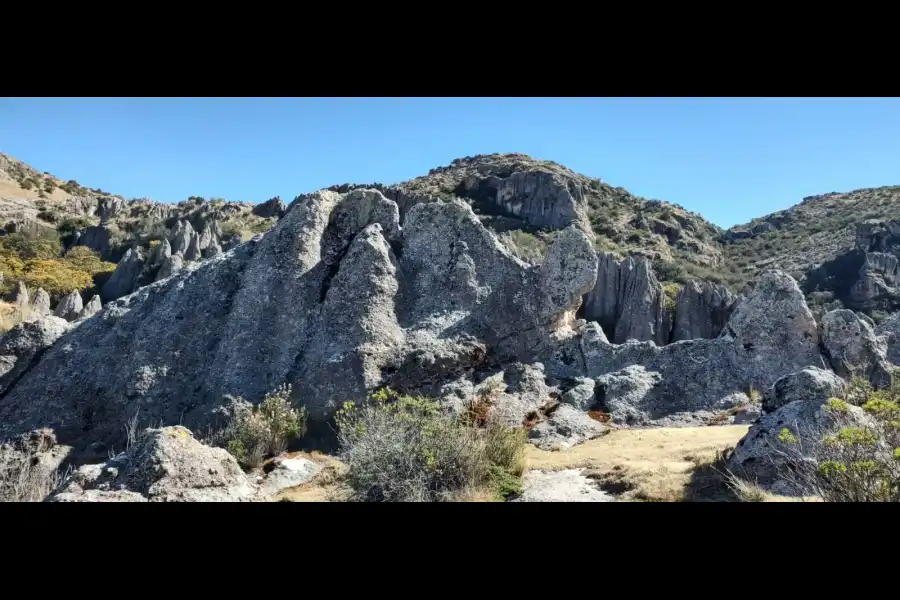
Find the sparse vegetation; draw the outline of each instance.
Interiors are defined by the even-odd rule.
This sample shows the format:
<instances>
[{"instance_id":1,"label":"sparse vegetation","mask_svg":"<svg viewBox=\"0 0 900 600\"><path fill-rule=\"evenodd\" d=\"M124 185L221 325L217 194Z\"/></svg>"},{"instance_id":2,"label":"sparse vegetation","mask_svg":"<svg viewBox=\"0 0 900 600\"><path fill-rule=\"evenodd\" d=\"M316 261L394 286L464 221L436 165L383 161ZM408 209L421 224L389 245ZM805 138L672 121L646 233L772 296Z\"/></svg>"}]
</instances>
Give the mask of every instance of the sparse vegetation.
<instances>
[{"instance_id":1,"label":"sparse vegetation","mask_svg":"<svg viewBox=\"0 0 900 600\"><path fill-rule=\"evenodd\" d=\"M307 414L305 408L293 408L290 398L291 390L290 385L283 385L266 395L259 405L251 405L241 399L231 399L231 421L222 436L226 448L244 468L258 468L265 459L285 451L291 442L305 435Z\"/></svg>"},{"instance_id":2,"label":"sparse vegetation","mask_svg":"<svg viewBox=\"0 0 900 600\"><path fill-rule=\"evenodd\" d=\"M352 491L351 499L358 501L457 501L487 488L497 500L521 492L520 477L524 468L525 431L488 422L479 427L479 411L456 415L444 413L435 402L426 398L406 396L384 389L374 394L363 407L347 403L336 415L341 455L348 467L346 482Z\"/></svg>"},{"instance_id":3,"label":"sparse vegetation","mask_svg":"<svg viewBox=\"0 0 900 600\"><path fill-rule=\"evenodd\" d=\"M788 424L778 433L775 452L786 460L781 475L798 493L817 496L828 502L900 502L900 379L895 378L888 389L875 390L864 380L855 377L844 398L831 398L823 408L829 416L823 425L797 432Z\"/></svg>"}]
</instances>

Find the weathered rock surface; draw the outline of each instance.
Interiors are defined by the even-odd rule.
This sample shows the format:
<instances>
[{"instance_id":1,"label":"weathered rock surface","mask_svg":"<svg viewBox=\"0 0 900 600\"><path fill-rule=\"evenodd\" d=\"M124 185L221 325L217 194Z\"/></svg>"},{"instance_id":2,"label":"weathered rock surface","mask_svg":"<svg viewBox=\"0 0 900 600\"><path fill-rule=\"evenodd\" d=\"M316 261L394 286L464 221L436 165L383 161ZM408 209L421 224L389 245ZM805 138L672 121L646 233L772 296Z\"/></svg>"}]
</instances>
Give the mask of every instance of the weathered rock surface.
<instances>
[{"instance_id":1,"label":"weathered rock surface","mask_svg":"<svg viewBox=\"0 0 900 600\"><path fill-rule=\"evenodd\" d=\"M171 232L168 238L171 246L171 251L173 254L179 252L183 255L186 253L196 232L188 221L180 220L176 225Z\"/></svg>"},{"instance_id":2,"label":"weathered rock surface","mask_svg":"<svg viewBox=\"0 0 900 600\"><path fill-rule=\"evenodd\" d=\"M669 341L670 324L664 306L664 294L662 286L657 280L645 258L630 257L620 262L612 253L600 252L598 256L598 273L595 286L584 298L584 315L586 319L598 322L612 338L615 343L623 343L630 339L641 341L653 341L660 345L665 344Z\"/></svg>"},{"instance_id":3,"label":"weathered rock surface","mask_svg":"<svg viewBox=\"0 0 900 600\"><path fill-rule=\"evenodd\" d=\"M890 315L875 328L876 334L885 338L886 344L886 354L887 358L892 364L900 366L900 313L894 313Z\"/></svg>"},{"instance_id":4,"label":"weathered rock surface","mask_svg":"<svg viewBox=\"0 0 900 600\"><path fill-rule=\"evenodd\" d=\"M276 217L281 218L287 210L287 205L279 197L275 197L267 201L261 203L255 206L252 211L255 215L266 218Z\"/></svg>"},{"instance_id":5,"label":"weathered rock surface","mask_svg":"<svg viewBox=\"0 0 900 600\"><path fill-rule=\"evenodd\" d=\"M676 299L675 316L672 334L672 341L677 341L701 338L714 338L719 335L730 317L736 298L727 288L707 281L690 280L680 290Z\"/></svg>"},{"instance_id":6,"label":"weathered rock surface","mask_svg":"<svg viewBox=\"0 0 900 600\"><path fill-rule=\"evenodd\" d=\"M562 395L562 401L580 410L585 411L590 410L596 402L595 390L596 382L589 378L579 377L574 380L575 385Z\"/></svg>"},{"instance_id":7,"label":"weathered rock surface","mask_svg":"<svg viewBox=\"0 0 900 600\"><path fill-rule=\"evenodd\" d=\"M584 469L569 469L558 471L530 471L526 473L523 479L524 490L521 496L511 502L606 502L615 501L613 496L600 490L592 481L583 475Z\"/></svg>"},{"instance_id":8,"label":"weathered rock surface","mask_svg":"<svg viewBox=\"0 0 900 600\"><path fill-rule=\"evenodd\" d=\"M831 371L814 367L810 367L797 372L786 375L778 380L764 393L762 407L765 412L772 412L794 401L822 402L833 397L839 397L847 383Z\"/></svg>"},{"instance_id":9,"label":"weathered rock surface","mask_svg":"<svg viewBox=\"0 0 900 600\"><path fill-rule=\"evenodd\" d=\"M320 464L305 458L289 458L280 456L273 460L273 467L266 475L257 493L263 496L273 496L283 490L307 483L313 479L323 469Z\"/></svg>"},{"instance_id":10,"label":"weathered rock surface","mask_svg":"<svg viewBox=\"0 0 900 600\"><path fill-rule=\"evenodd\" d=\"M108 302L130 294L139 286L139 280L145 266L145 258L140 247L134 247L128 249L107 282L103 286L101 293L103 300Z\"/></svg>"},{"instance_id":11,"label":"weathered rock surface","mask_svg":"<svg viewBox=\"0 0 900 600\"><path fill-rule=\"evenodd\" d=\"M169 277L180 271L183 267L184 263L181 254L174 254L164 259L156 275L156 281L158 281Z\"/></svg>"},{"instance_id":12,"label":"weathered rock surface","mask_svg":"<svg viewBox=\"0 0 900 600\"><path fill-rule=\"evenodd\" d=\"M32 317L39 319L50 315L51 311L50 307L51 301L49 294L42 288L39 288L32 299L30 307L31 309Z\"/></svg>"},{"instance_id":13,"label":"weathered rock surface","mask_svg":"<svg viewBox=\"0 0 900 600\"><path fill-rule=\"evenodd\" d=\"M796 437L803 456L809 458L816 455L816 446L835 425L834 415L825 405L826 399L794 400L772 412L765 414L751 427L747 434L738 444L728 460L728 469L740 477L756 483L766 489L776 493L789 496L798 494L798 490L787 482L785 477L788 460L784 443L779 440L780 433L786 428ZM859 407L849 405L847 416L851 421L861 425L867 422L867 417Z\"/></svg>"},{"instance_id":14,"label":"weathered rock surface","mask_svg":"<svg viewBox=\"0 0 900 600\"><path fill-rule=\"evenodd\" d=\"M95 294L85 306L79 314L77 318L80 319L88 318L98 313L102 308L100 296Z\"/></svg>"},{"instance_id":15,"label":"weathered rock surface","mask_svg":"<svg viewBox=\"0 0 900 600\"><path fill-rule=\"evenodd\" d=\"M74 290L61 299L54 312L55 316L69 321L73 321L77 319L84 308L82 299L79 293Z\"/></svg>"},{"instance_id":16,"label":"weathered rock surface","mask_svg":"<svg viewBox=\"0 0 900 600\"><path fill-rule=\"evenodd\" d=\"M73 245L80 246L84 246L99 253L103 257L108 257L111 250L111 246L110 242L111 238L109 228L105 226L89 226L78 234Z\"/></svg>"},{"instance_id":17,"label":"weathered rock surface","mask_svg":"<svg viewBox=\"0 0 900 600\"><path fill-rule=\"evenodd\" d=\"M309 408L311 432L345 400L358 400L382 384L412 390L450 381L485 361L488 353L502 365L519 356L526 365L552 345L558 332L570 331L581 296L594 286L596 257L589 237L575 227L560 231L543 264L535 268L518 260L481 224L468 205L453 202L420 204L411 208L401 232L397 206L375 191L358 190L344 195L325 191L299 198L271 232L106 306L101 313L79 323L62 344L54 345L0 402L0 439L24 431L32 423L52 426L61 440L73 442L84 461L122 443L124 423L137 412L143 422L183 425L205 431L226 394L256 402L280 383L292 383L295 398Z\"/></svg>"},{"instance_id":18,"label":"weathered rock surface","mask_svg":"<svg viewBox=\"0 0 900 600\"><path fill-rule=\"evenodd\" d=\"M560 404L549 416L547 420L537 424L529 430L529 440L536 446L545 450L569 448L588 440L602 436L610 430L607 426L589 417L586 413L566 404Z\"/></svg>"},{"instance_id":19,"label":"weathered rock surface","mask_svg":"<svg viewBox=\"0 0 900 600\"><path fill-rule=\"evenodd\" d=\"M45 349L51 345L67 331L69 327L66 321L52 316L37 320L18 324L0 337L0 394L6 392L12 384L38 360Z\"/></svg>"},{"instance_id":20,"label":"weathered rock surface","mask_svg":"<svg viewBox=\"0 0 900 600\"><path fill-rule=\"evenodd\" d=\"M795 281L784 273L774 271L763 275L751 293L740 302L719 338L690 340L659 346L651 342L633 342L617 345L610 344L597 323L583 323L568 337L559 339L559 344L542 357L549 374L559 378L590 377L598 379L596 392L598 406L610 414L614 422L674 425L673 417L685 424L704 422L718 413L731 410L748 402L747 394L750 388L765 389L782 376L811 366L825 368L824 360L819 350L817 326Z\"/></svg>"},{"instance_id":21,"label":"weathered rock surface","mask_svg":"<svg viewBox=\"0 0 900 600\"><path fill-rule=\"evenodd\" d=\"M732 340L740 353L746 358L751 370L758 375L759 387L771 385L779 376L810 366L824 367L824 362L819 349L817 325L795 280L781 271L768 271L760 277L753 292L739 302L721 335L721 339Z\"/></svg>"},{"instance_id":22,"label":"weathered rock surface","mask_svg":"<svg viewBox=\"0 0 900 600\"><path fill-rule=\"evenodd\" d=\"M521 219L532 226L551 229L563 229L571 225L576 225L590 231L584 192L579 186L567 181L556 174L540 170L515 172L506 177L473 175L465 179L460 186L459 193L478 200L486 210L492 208Z\"/></svg>"},{"instance_id":23,"label":"weathered rock surface","mask_svg":"<svg viewBox=\"0 0 900 600\"><path fill-rule=\"evenodd\" d=\"M889 386L891 367L887 360L887 340L883 337L875 335L874 329L868 321L860 318L852 311L845 309L840 309L825 314L822 320L822 342L828 356L831 367L840 377L849 378L856 372L877 387Z\"/></svg>"},{"instance_id":24,"label":"weathered rock surface","mask_svg":"<svg viewBox=\"0 0 900 600\"><path fill-rule=\"evenodd\" d=\"M124 501L191 502L236 501L248 500L258 493L232 456L224 449L205 446L194 438L192 433L183 426L147 430L140 436L132 449L102 464L83 466L65 480L58 491L48 499L54 502L83 501Z\"/></svg>"}]
</instances>

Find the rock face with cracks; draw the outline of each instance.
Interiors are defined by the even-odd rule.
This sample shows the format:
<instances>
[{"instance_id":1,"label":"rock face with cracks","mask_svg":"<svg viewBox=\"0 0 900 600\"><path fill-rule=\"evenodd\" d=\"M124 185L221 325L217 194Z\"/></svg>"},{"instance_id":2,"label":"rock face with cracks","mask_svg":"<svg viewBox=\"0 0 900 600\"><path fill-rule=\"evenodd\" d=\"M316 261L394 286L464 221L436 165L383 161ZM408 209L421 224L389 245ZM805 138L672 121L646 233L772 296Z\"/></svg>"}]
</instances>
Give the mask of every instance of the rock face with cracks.
<instances>
[{"instance_id":1,"label":"rock face with cracks","mask_svg":"<svg viewBox=\"0 0 900 600\"><path fill-rule=\"evenodd\" d=\"M837 374L848 379L854 374L860 375L877 387L884 387L890 384L890 374L891 368L887 360L887 340L881 336L877 336L870 321L859 317L856 313L847 309L840 309L826 313L822 319L822 340L832 368Z\"/></svg>"},{"instance_id":2,"label":"rock face with cracks","mask_svg":"<svg viewBox=\"0 0 900 600\"><path fill-rule=\"evenodd\" d=\"M52 426L63 443L72 443L80 461L104 458L111 448L122 448L124 424L135 416L140 424L181 424L201 431L214 424L225 394L256 402L281 383L292 383L295 401L308 407L312 428L346 400L360 400L375 388L386 384L411 391L449 380L475 366L516 356L528 362L555 344L555 336L571 329L582 295L595 285L597 259L588 236L574 226L561 231L542 266L530 266L512 256L464 203L425 203L411 207L401 230L397 205L374 190L355 190L346 194L324 191L298 198L272 231L204 262L188 265L170 278L147 286L109 305L65 335L0 400L0 439L43 426Z\"/></svg>"}]
</instances>

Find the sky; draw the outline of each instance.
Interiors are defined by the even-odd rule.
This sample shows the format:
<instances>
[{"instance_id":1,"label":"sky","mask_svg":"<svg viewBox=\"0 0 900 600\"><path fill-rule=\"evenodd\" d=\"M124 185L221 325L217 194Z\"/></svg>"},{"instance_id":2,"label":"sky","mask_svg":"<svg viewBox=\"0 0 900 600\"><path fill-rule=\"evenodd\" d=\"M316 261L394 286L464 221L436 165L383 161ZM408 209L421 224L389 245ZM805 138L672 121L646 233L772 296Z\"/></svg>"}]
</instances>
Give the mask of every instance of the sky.
<instances>
[{"instance_id":1,"label":"sky","mask_svg":"<svg viewBox=\"0 0 900 600\"><path fill-rule=\"evenodd\" d=\"M126 196L177 202L193 195L259 202L277 195L289 203L296 195L339 183L393 183L416 177L460 157L497 152L519 152L558 163L641 196L680 204L725 228L799 203L805 196L900 183L900 99L865 98L0 98L0 150L62 179Z\"/></svg>"}]
</instances>

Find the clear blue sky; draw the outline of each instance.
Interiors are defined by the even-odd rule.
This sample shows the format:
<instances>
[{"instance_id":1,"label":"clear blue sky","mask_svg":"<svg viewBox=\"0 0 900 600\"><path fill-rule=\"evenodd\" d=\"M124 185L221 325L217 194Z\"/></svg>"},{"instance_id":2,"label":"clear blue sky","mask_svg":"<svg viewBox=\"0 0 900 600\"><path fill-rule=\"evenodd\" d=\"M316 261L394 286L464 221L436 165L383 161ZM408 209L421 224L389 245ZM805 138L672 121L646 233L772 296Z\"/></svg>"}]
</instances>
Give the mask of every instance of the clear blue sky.
<instances>
[{"instance_id":1,"label":"clear blue sky","mask_svg":"<svg viewBox=\"0 0 900 600\"><path fill-rule=\"evenodd\" d=\"M900 99L863 99L513 98L365 98L172 99L0 98L0 149L41 170L128 197L147 196L160 201L178 201L192 195L258 202L277 195L288 201L298 194L339 183L376 181L391 183L418 176L457 157L492 152L520 152L555 161L647 197L676 202L725 227L790 206L808 195L900 183Z\"/></svg>"}]
</instances>

